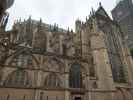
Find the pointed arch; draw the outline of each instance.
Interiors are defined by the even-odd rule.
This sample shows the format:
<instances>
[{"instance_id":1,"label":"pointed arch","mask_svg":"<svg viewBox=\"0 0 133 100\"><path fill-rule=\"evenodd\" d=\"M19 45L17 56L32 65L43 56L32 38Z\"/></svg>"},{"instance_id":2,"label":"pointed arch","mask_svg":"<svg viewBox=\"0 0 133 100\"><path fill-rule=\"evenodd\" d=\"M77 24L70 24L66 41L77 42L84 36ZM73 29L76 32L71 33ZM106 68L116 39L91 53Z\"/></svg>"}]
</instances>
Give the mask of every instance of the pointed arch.
<instances>
[{"instance_id":1,"label":"pointed arch","mask_svg":"<svg viewBox=\"0 0 133 100\"><path fill-rule=\"evenodd\" d=\"M57 74L53 73L49 73L51 74L47 75L44 81L44 87L49 88L61 88L61 81Z\"/></svg>"},{"instance_id":2,"label":"pointed arch","mask_svg":"<svg viewBox=\"0 0 133 100\"><path fill-rule=\"evenodd\" d=\"M72 88L82 88L83 86L83 78L81 69L81 65L77 63L73 63L75 64L72 64L69 72L69 86Z\"/></svg>"},{"instance_id":3,"label":"pointed arch","mask_svg":"<svg viewBox=\"0 0 133 100\"><path fill-rule=\"evenodd\" d=\"M26 87L31 86L30 80L28 74L25 70L17 69L19 70L14 71L8 75L7 79L5 81L4 85L10 87Z\"/></svg>"},{"instance_id":4,"label":"pointed arch","mask_svg":"<svg viewBox=\"0 0 133 100\"><path fill-rule=\"evenodd\" d=\"M39 65L39 62L36 58L28 48L24 49L24 47L22 50L18 50L13 54L9 57L8 58L5 63L5 65L9 65L21 67L28 67L32 66L33 67Z\"/></svg>"}]
</instances>

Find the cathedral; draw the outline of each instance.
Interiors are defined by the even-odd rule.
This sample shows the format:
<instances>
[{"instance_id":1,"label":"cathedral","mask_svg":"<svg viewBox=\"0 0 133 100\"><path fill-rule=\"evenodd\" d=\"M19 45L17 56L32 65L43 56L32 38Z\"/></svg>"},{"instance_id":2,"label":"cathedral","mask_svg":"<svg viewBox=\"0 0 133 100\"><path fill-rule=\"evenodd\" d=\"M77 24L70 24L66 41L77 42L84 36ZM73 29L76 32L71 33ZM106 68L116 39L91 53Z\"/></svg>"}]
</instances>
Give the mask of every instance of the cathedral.
<instances>
[{"instance_id":1,"label":"cathedral","mask_svg":"<svg viewBox=\"0 0 133 100\"><path fill-rule=\"evenodd\" d=\"M114 21L110 18L100 3L98 10L94 11L93 8L88 17L86 17L86 22L83 22L79 19L75 21L75 31L70 29L66 30L58 27L58 24L50 25L42 22L42 20L38 21L34 20L30 17L26 20L17 20L10 31L5 31L2 26L0 30L0 100L133 100L133 64L132 59L127 47L123 33L119 25Z\"/></svg>"}]
</instances>

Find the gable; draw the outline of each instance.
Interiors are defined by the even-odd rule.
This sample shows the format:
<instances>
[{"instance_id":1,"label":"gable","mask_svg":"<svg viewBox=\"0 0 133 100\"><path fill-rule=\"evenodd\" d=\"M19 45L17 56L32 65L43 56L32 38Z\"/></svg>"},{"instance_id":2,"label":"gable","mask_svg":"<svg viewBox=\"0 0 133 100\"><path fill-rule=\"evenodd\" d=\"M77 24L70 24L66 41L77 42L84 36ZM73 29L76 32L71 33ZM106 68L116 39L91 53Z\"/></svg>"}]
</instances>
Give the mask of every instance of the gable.
<instances>
[{"instance_id":1,"label":"gable","mask_svg":"<svg viewBox=\"0 0 133 100\"><path fill-rule=\"evenodd\" d=\"M105 10L101 5L96 12L96 14L102 16L106 18L109 18L110 20L110 18Z\"/></svg>"}]
</instances>

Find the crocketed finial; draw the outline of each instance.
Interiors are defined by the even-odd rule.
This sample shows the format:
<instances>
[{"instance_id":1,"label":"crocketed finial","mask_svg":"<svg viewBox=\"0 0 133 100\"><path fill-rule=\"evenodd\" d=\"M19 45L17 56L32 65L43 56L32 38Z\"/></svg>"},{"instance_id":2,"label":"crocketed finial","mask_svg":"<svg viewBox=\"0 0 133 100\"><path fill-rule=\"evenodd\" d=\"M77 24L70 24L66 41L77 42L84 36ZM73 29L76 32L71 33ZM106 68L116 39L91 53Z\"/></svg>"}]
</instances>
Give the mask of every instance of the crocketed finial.
<instances>
[{"instance_id":1,"label":"crocketed finial","mask_svg":"<svg viewBox=\"0 0 133 100\"><path fill-rule=\"evenodd\" d=\"M99 1L99 6L102 7L101 1L100 3Z\"/></svg>"}]
</instances>

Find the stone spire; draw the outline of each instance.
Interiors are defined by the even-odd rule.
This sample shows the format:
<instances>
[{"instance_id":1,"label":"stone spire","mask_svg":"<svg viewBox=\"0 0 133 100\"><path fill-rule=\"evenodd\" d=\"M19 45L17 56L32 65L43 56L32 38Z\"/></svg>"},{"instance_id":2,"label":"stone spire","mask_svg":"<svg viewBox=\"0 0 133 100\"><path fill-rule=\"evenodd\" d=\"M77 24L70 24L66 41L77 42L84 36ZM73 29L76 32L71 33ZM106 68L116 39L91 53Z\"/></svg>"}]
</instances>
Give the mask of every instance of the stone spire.
<instances>
[{"instance_id":1,"label":"stone spire","mask_svg":"<svg viewBox=\"0 0 133 100\"><path fill-rule=\"evenodd\" d=\"M40 32L42 28L42 19L40 17L40 21L38 23L38 32Z\"/></svg>"},{"instance_id":2,"label":"stone spire","mask_svg":"<svg viewBox=\"0 0 133 100\"><path fill-rule=\"evenodd\" d=\"M95 15L95 12L93 8L92 9L92 15Z\"/></svg>"},{"instance_id":3,"label":"stone spire","mask_svg":"<svg viewBox=\"0 0 133 100\"><path fill-rule=\"evenodd\" d=\"M70 31L69 26L67 31L69 34Z\"/></svg>"}]
</instances>

